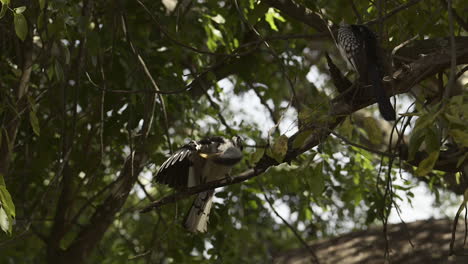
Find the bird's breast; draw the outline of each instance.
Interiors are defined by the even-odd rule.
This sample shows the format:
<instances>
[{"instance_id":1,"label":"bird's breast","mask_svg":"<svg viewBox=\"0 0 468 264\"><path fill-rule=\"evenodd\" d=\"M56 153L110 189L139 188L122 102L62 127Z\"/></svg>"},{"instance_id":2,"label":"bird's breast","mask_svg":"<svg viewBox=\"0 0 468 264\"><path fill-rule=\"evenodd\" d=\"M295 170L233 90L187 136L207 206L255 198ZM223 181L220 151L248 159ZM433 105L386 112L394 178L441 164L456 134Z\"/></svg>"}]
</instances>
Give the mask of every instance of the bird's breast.
<instances>
[{"instance_id":1,"label":"bird's breast","mask_svg":"<svg viewBox=\"0 0 468 264\"><path fill-rule=\"evenodd\" d=\"M207 161L203 169L203 175L205 182L208 182L222 179L226 177L229 173L231 170L232 166L229 166L218 164L212 161Z\"/></svg>"}]
</instances>

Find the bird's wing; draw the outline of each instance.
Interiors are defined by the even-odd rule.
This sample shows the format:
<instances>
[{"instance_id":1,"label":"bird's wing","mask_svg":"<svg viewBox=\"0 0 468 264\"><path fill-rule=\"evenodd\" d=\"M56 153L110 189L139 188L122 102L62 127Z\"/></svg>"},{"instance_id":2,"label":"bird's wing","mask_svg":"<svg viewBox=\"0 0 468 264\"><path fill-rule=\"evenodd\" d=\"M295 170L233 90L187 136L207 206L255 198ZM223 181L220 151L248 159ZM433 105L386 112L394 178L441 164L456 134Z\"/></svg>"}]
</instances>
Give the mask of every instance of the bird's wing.
<instances>
[{"instance_id":1,"label":"bird's wing","mask_svg":"<svg viewBox=\"0 0 468 264\"><path fill-rule=\"evenodd\" d=\"M193 141L185 145L172 154L161 166L158 171L156 175L156 181L160 183L169 185L170 187L177 188L183 188L188 187L188 183L194 156L197 153L200 146L195 142Z\"/></svg>"}]
</instances>

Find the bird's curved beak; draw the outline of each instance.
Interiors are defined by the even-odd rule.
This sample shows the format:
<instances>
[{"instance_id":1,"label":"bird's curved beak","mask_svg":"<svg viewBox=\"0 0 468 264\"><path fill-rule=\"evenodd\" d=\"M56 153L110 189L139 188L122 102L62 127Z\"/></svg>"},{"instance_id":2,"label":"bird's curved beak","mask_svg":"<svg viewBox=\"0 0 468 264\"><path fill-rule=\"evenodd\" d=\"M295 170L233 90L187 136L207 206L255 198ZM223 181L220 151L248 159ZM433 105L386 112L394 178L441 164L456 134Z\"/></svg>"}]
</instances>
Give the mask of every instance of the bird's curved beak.
<instances>
[{"instance_id":1,"label":"bird's curved beak","mask_svg":"<svg viewBox=\"0 0 468 264\"><path fill-rule=\"evenodd\" d=\"M229 165L229 166L233 165L237 163L241 160L243 156L242 152L239 148L235 147L230 147L219 155L214 157L213 156L213 161L216 163L224 165Z\"/></svg>"}]
</instances>

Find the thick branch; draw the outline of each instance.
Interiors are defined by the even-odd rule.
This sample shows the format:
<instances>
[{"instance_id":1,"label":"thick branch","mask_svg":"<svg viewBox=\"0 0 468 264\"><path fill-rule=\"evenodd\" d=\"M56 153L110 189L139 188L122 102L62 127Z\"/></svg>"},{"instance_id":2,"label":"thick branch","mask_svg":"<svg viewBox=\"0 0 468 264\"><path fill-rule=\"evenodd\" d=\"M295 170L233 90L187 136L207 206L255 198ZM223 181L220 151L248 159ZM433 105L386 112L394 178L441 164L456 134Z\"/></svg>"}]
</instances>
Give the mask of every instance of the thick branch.
<instances>
[{"instance_id":1,"label":"thick branch","mask_svg":"<svg viewBox=\"0 0 468 264\"><path fill-rule=\"evenodd\" d=\"M350 102L344 98L334 103L331 109L333 109L328 123L310 124L301 129L288 139L288 143L289 149L282 163L289 162L295 159L299 155L309 150L325 140L333 129L337 127L346 116L356 111L375 103L374 97L367 97L352 105L346 105ZM391 89L391 84L386 84L389 94L393 95L408 92L414 85L432 75L448 67L450 63L450 58L444 54L445 50L443 48L440 53L429 55L420 59L409 65L409 68L399 69L399 73L393 83L395 89ZM254 167L239 174L230 181L222 180L214 181L187 189L183 191L164 197L142 209L142 213L150 211L154 208L186 198L194 194L220 187L239 183L249 179L260 175L269 168L280 164L275 160L265 155ZM461 47L457 44L457 63L468 63L468 47ZM295 138L300 134L308 130L313 130L312 134L307 138L301 147L297 148L292 148ZM342 80L335 83L352 85L351 83ZM341 90L346 87L340 87Z\"/></svg>"},{"instance_id":2,"label":"thick branch","mask_svg":"<svg viewBox=\"0 0 468 264\"><path fill-rule=\"evenodd\" d=\"M121 171L120 177L117 181L116 185L109 196L97 207L88 224L82 229L68 249L59 256L63 259L58 258L59 263L84 263L89 255L106 231L109 226L113 221L117 212L119 212L126 200L130 191L134 184L146 161L146 154L142 152L136 151L132 159L132 157L127 158Z\"/></svg>"}]
</instances>

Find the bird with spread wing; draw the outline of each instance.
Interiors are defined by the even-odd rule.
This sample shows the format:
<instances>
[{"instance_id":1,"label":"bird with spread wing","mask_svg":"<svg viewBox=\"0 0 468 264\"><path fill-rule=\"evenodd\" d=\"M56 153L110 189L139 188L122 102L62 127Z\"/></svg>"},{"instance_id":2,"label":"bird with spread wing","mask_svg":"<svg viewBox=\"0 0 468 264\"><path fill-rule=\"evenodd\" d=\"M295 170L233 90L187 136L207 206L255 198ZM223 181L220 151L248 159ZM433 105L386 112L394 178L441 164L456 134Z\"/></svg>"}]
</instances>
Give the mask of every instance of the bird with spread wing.
<instances>
[{"instance_id":1,"label":"bird with spread wing","mask_svg":"<svg viewBox=\"0 0 468 264\"><path fill-rule=\"evenodd\" d=\"M231 139L217 136L213 136L197 141L192 141L183 146L171 155L160 167L156 175L156 181L174 188L180 190L203 184L208 182L230 177L229 174L233 166L240 162L243 156L242 151L243 147L241 138L236 136ZM186 217L184 226L191 232L206 232L208 220L213 201L214 190L210 190L198 194L193 203Z\"/></svg>"}]
</instances>

